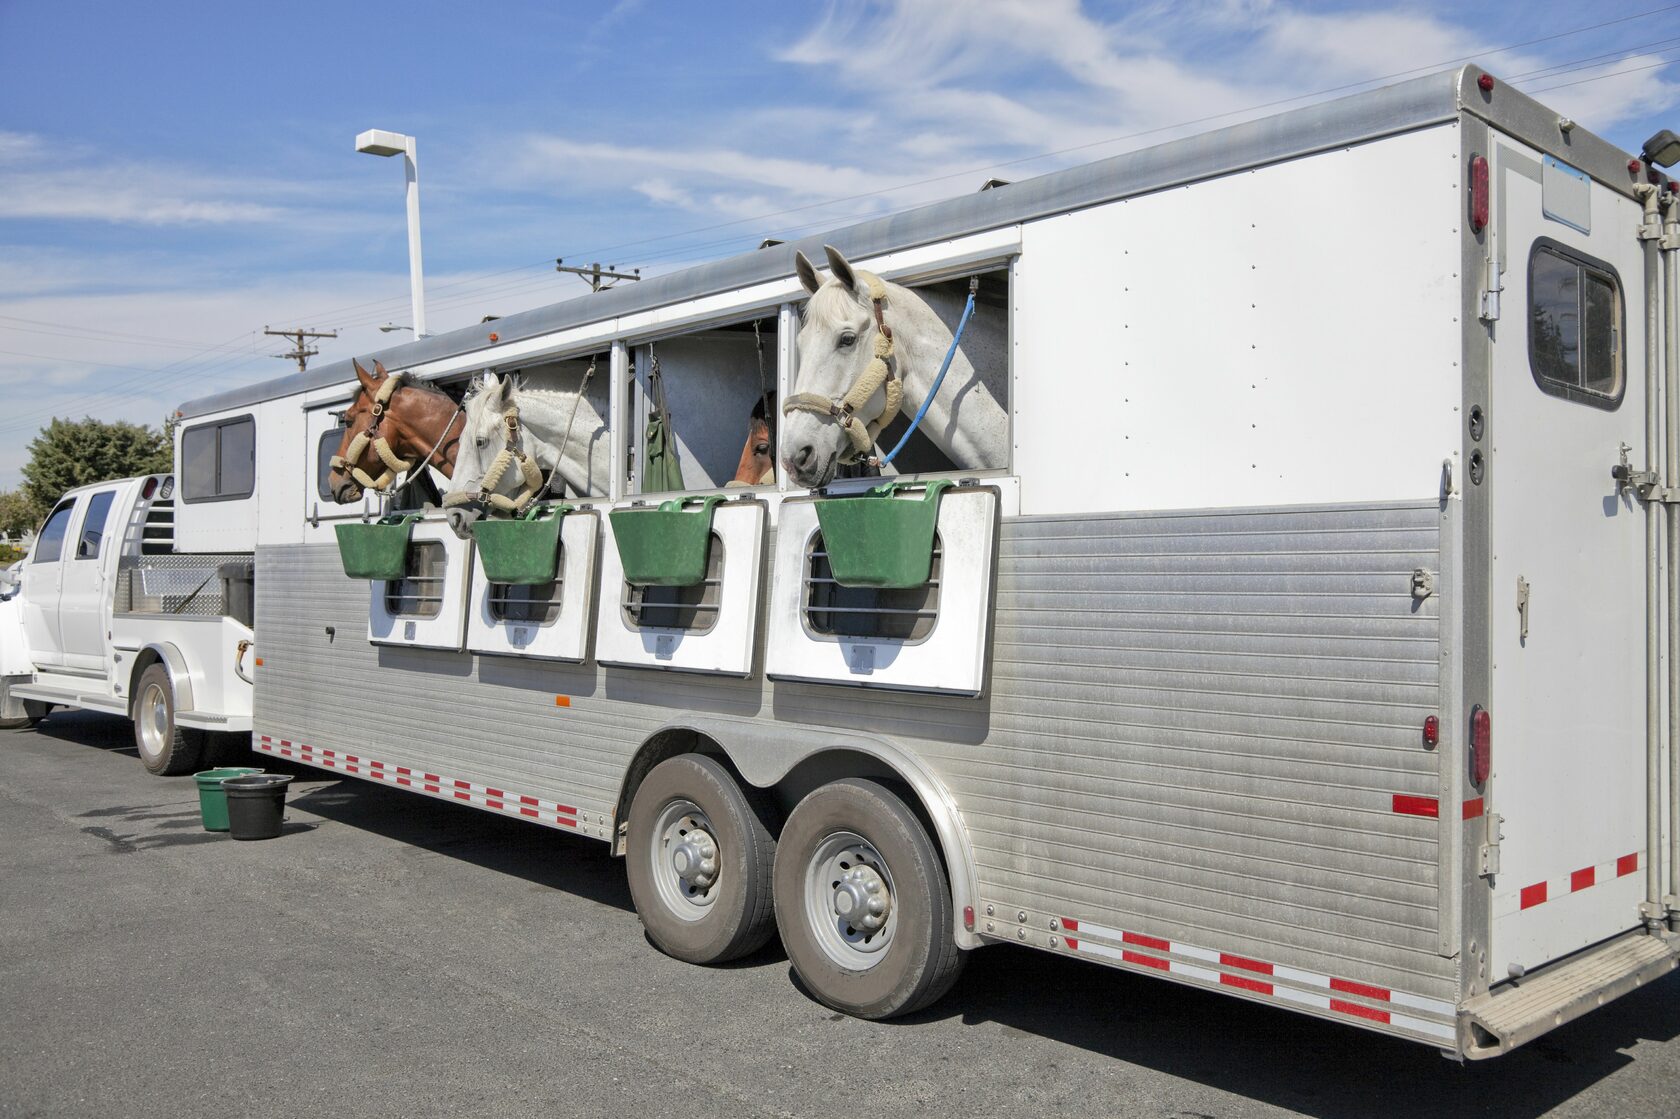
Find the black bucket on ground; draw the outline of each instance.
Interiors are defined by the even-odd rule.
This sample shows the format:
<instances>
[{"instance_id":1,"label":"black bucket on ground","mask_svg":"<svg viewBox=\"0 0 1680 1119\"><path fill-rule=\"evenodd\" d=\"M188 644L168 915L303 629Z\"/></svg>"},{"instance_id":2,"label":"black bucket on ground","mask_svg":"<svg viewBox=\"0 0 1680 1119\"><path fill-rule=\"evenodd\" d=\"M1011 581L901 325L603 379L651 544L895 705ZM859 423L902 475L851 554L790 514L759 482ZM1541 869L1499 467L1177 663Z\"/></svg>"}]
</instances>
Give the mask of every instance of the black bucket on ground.
<instances>
[{"instance_id":1,"label":"black bucket on ground","mask_svg":"<svg viewBox=\"0 0 1680 1119\"><path fill-rule=\"evenodd\" d=\"M253 840L277 837L281 831L286 788L293 778L283 774L258 773L228 778L221 783L227 802L230 836L237 840Z\"/></svg>"}]
</instances>

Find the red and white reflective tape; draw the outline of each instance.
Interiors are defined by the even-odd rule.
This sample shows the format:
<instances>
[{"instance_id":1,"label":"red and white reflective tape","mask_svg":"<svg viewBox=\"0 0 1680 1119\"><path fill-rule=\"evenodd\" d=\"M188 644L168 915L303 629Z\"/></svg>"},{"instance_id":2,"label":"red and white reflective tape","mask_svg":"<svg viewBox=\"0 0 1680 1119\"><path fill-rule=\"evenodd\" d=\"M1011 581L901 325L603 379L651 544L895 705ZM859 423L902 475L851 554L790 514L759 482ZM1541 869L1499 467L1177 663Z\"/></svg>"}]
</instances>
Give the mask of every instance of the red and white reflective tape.
<instances>
[{"instance_id":1,"label":"red and white reflective tape","mask_svg":"<svg viewBox=\"0 0 1680 1119\"><path fill-rule=\"evenodd\" d=\"M1494 916L1499 917L1526 910L1609 881L1636 873L1641 867L1641 855L1635 852L1611 861L1579 869L1561 877L1529 884L1512 893L1494 896Z\"/></svg>"},{"instance_id":2,"label":"red and white reflective tape","mask_svg":"<svg viewBox=\"0 0 1680 1119\"><path fill-rule=\"evenodd\" d=\"M1148 969L1384 1025L1448 1043L1456 1042L1456 1007L1452 1003L1138 933L1104 927L1063 917L1064 943L1071 952L1104 958L1128 966Z\"/></svg>"},{"instance_id":3,"label":"red and white reflective tape","mask_svg":"<svg viewBox=\"0 0 1680 1119\"><path fill-rule=\"evenodd\" d=\"M259 735L255 744L259 751L321 767L340 771L368 779L381 781L444 799L463 801L549 825L576 829L579 825L577 808L553 801L482 785L459 779L332 750Z\"/></svg>"}]
</instances>

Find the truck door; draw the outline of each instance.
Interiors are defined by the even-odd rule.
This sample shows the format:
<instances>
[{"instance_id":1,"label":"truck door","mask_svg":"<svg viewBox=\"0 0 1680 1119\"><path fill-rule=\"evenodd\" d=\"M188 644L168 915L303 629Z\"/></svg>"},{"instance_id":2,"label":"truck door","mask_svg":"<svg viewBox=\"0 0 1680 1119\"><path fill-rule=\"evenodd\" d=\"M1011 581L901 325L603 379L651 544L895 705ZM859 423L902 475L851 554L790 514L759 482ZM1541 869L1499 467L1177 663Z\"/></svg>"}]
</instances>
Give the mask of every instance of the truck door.
<instances>
[{"instance_id":1,"label":"truck door","mask_svg":"<svg viewBox=\"0 0 1680 1119\"><path fill-rule=\"evenodd\" d=\"M60 600L65 542L78 499L72 497L62 500L43 524L28 561L24 566L21 599L26 641L32 662L41 669L63 668L64 660L60 630Z\"/></svg>"},{"instance_id":2,"label":"truck door","mask_svg":"<svg viewBox=\"0 0 1680 1119\"><path fill-rule=\"evenodd\" d=\"M1485 808L1504 817L1499 872L1493 879L1492 976L1498 981L1639 925L1644 845L1644 508L1610 476L1624 453L1637 470L1646 464L1642 269L1636 237L1638 206L1563 163L1496 134L1491 155L1496 210L1492 250L1503 273L1502 311L1494 327L1485 474L1491 517L1491 676L1492 776Z\"/></svg>"},{"instance_id":3,"label":"truck door","mask_svg":"<svg viewBox=\"0 0 1680 1119\"><path fill-rule=\"evenodd\" d=\"M62 562L62 588L59 601L61 643L66 667L103 670L105 666L108 604L107 563L114 550L120 550L122 540L112 537L112 513L117 493L116 487L94 492L85 496L73 548L67 547Z\"/></svg>"}]
</instances>

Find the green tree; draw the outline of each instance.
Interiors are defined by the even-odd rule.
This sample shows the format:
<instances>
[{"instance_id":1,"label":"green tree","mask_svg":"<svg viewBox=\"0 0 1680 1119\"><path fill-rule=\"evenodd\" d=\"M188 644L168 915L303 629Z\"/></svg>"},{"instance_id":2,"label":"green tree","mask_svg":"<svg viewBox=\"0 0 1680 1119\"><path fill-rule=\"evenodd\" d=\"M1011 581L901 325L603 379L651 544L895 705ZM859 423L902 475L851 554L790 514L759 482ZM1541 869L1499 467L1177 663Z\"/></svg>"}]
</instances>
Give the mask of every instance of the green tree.
<instances>
[{"instance_id":1,"label":"green tree","mask_svg":"<svg viewBox=\"0 0 1680 1119\"><path fill-rule=\"evenodd\" d=\"M79 486L136 475L172 470L172 444L161 431L125 421L105 422L89 418L78 422L54 418L29 445L31 460L21 469L24 480L23 493L32 507L36 520L43 517L66 490Z\"/></svg>"},{"instance_id":2,"label":"green tree","mask_svg":"<svg viewBox=\"0 0 1680 1119\"><path fill-rule=\"evenodd\" d=\"M18 536L37 527L37 523L34 506L22 492L16 490L0 491L0 536Z\"/></svg>"}]
</instances>

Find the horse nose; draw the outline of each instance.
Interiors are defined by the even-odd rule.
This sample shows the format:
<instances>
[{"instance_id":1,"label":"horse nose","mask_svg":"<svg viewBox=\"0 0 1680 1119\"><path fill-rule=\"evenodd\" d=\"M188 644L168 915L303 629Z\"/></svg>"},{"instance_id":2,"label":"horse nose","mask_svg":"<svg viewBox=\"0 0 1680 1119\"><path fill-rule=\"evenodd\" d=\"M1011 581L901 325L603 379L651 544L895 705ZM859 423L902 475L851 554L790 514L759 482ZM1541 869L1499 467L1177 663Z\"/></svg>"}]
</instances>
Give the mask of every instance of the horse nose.
<instances>
[{"instance_id":1,"label":"horse nose","mask_svg":"<svg viewBox=\"0 0 1680 1119\"><path fill-rule=\"evenodd\" d=\"M789 465L796 471L805 471L813 464L816 458L816 450L812 444L804 444L793 451L789 460Z\"/></svg>"}]
</instances>

